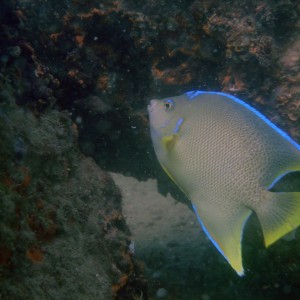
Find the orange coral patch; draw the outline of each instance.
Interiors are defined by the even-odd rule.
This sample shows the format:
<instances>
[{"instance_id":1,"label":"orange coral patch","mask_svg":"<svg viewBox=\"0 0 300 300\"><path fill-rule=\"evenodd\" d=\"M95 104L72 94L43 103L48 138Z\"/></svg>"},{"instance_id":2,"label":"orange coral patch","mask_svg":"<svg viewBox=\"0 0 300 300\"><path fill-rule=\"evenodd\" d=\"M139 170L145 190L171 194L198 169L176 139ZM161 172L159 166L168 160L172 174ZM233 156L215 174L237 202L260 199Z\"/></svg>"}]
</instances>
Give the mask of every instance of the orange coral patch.
<instances>
[{"instance_id":1,"label":"orange coral patch","mask_svg":"<svg viewBox=\"0 0 300 300\"><path fill-rule=\"evenodd\" d=\"M76 35L75 37L75 41L80 48L83 46L84 42L85 36L81 35Z\"/></svg>"},{"instance_id":2,"label":"orange coral patch","mask_svg":"<svg viewBox=\"0 0 300 300\"><path fill-rule=\"evenodd\" d=\"M98 78L97 83L97 87L102 90L106 90L108 88L109 78L107 75L102 75Z\"/></svg>"},{"instance_id":3,"label":"orange coral patch","mask_svg":"<svg viewBox=\"0 0 300 300\"><path fill-rule=\"evenodd\" d=\"M160 80L166 84L170 85L185 84L189 83L192 79L192 74L191 74L189 66L185 63L180 64L180 65L173 69L169 69L161 70L158 68L156 62L152 67L151 71L154 78Z\"/></svg>"},{"instance_id":4,"label":"orange coral patch","mask_svg":"<svg viewBox=\"0 0 300 300\"><path fill-rule=\"evenodd\" d=\"M5 177L1 180L4 186L8 187L8 188L12 186L14 183L14 181L9 177L7 176Z\"/></svg>"},{"instance_id":5,"label":"orange coral patch","mask_svg":"<svg viewBox=\"0 0 300 300\"><path fill-rule=\"evenodd\" d=\"M119 290L127 284L128 280L128 276L125 274L123 274L120 278L118 284L114 284L112 287L113 296L114 295L116 295Z\"/></svg>"},{"instance_id":6,"label":"orange coral patch","mask_svg":"<svg viewBox=\"0 0 300 300\"><path fill-rule=\"evenodd\" d=\"M6 267L10 265L10 261L12 256L12 250L6 247L2 247L1 245L0 250L0 265L2 266L6 266Z\"/></svg>"},{"instance_id":7,"label":"orange coral patch","mask_svg":"<svg viewBox=\"0 0 300 300\"><path fill-rule=\"evenodd\" d=\"M56 42L58 39L58 38L62 36L64 34L61 32L59 33L54 33L50 35L50 39Z\"/></svg>"},{"instance_id":8,"label":"orange coral patch","mask_svg":"<svg viewBox=\"0 0 300 300\"><path fill-rule=\"evenodd\" d=\"M26 251L26 256L31 262L36 263L41 263L44 259L44 255L41 250L42 249L36 248L32 248Z\"/></svg>"},{"instance_id":9,"label":"orange coral patch","mask_svg":"<svg viewBox=\"0 0 300 300\"><path fill-rule=\"evenodd\" d=\"M31 177L29 173L29 169L26 167L22 167L21 171L23 174L23 180L21 184L21 188L24 189L28 187L31 181Z\"/></svg>"}]
</instances>

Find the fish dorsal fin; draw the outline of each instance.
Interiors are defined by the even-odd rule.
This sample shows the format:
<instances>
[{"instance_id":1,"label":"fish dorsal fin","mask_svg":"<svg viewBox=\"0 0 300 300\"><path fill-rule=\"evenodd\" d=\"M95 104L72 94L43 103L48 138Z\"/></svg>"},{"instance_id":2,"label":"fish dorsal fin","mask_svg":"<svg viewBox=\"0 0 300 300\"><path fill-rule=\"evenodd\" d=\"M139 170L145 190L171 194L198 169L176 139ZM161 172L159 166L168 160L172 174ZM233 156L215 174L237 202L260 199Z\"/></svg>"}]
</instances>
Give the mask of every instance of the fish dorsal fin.
<instances>
[{"instance_id":1,"label":"fish dorsal fin","mask_svg":"<svg viewBox=\"0 0 300 300\"><path fill-rule=\"evenodd\" d=\"M235 211L223 209L217 208L218 207L207 206L202 202L197 202L192 204L200 223L204 231L214 245L225 258L231 266L240 276L244 275L244 271L242 261L241 243L244 226L249 216L251 215L252 211L246 207L237 207Z\"/></svg>"},{"instance_id":2,"label":"fish dorsal fin","mask_svg":"<svg viewBox=\"0 0 300 300\"><path fill-rule=\"evenodd\" d=\"M172 151L172 150L175 146L178 139L178 135L176 134L173 134L165 136L162 138L162 143L166 151L168 152Z\"/></svg>"}]
</instances>

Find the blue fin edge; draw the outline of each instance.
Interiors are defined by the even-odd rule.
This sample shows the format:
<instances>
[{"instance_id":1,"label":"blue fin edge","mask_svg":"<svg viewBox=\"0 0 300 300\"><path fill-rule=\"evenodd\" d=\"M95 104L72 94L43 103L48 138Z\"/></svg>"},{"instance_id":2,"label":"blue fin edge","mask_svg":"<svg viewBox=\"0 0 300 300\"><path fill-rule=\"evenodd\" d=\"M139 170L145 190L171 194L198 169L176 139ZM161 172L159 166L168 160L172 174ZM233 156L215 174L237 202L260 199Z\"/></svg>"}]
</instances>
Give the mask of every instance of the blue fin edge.
<instances>
[{"instance_id":1,"label":"blue fin edge","mask_svg":"<svg viewBox=\"0 0 300 300\"><path fill-rule=\"evenodd\" d=\"M280 179L281 179L286 175L290 173L297 172L299 172L300 170L298 171L287 171L278 176L270 185L267 189L267 190L271 190Z\"/></svg>"},{"instance_id":2,"label":"blue fin edge","mask_svg":"<svg viewBox=\"0 0 300 300\"><path fill-rule=\"evenodd\" d=\"M203 230L207 236L213 244L226 260L229 264L231 264L230 263L222 250L218 244L213 238L208 231L201 219L198 213L196 206L192 202L192 206L194 210L198 220L200 224L203 229ZM243 233L245 225L246 224L248 220L251 215L251 212L249 215L244 221L242 225L242 232L241 241L242 239ZM239 276L243 276L244 274L244 272L237 272Z\"/></svg>"},{"instance_id":3,"label":"blue fin edge","mask_svg":"<svg viewBox=\"0 0 300 300\"><path fill-rule=\"evenodd\" d=\"M248 104L232 95L221 92L216 92L196 91L190 91L185 93L185 95L190 99L188 100L192 100L196 97L203 94L211 94L223 96L231 99L232 100L248 109L254 113L267 124L271 127L276 131L284 138L294 146L295 146L298 151L300 151L300 145L297 143L288 135L274 124L261 113L252 107Z\"/></svg>"},{"instance_id":4,"label":"blue fin edge","mask_svg":"<svg viewBox=\"0 0 300 300\"><path fill-rule=\"evenodd\" d=\"M228 261L226 256L224 254L222 250L218 244L212 237L206 228L199 215L196 207L193 202L192 205L192 206L194 210L198 220L205 233L214 245L227 261Z\"/></svg>"}]
</instances>

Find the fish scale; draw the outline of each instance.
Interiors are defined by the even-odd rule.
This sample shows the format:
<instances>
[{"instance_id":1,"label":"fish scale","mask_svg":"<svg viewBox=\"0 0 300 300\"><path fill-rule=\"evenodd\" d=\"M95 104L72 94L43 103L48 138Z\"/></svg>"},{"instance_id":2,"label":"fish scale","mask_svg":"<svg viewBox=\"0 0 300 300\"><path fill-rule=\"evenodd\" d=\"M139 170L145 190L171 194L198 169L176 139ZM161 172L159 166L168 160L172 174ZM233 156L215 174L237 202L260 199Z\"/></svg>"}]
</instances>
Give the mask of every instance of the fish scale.
<instances>
[{"instance_id":1,"label":"fish scale","mask_svg":"<svg viewBox=\"0 0 300 300\"><path fill-rule=\"evenodd\" d=\"M281 177L290 172L300 171L300 146L261 114L244 102L237 98L223 93L213 92L192 91L180 96L151 101L148 107L149 113L151 135L156 155L163 168L170 177L188 197L191 201L197 217L205 232L216 247L238 274L243 276L244 272L242 263L241 244L244 225L251 214L255 211L261 224L266 246L268 246L290 231L299 226L300 222L300 193L272 193L268 191Z\"/></svg>"}]
</instances>

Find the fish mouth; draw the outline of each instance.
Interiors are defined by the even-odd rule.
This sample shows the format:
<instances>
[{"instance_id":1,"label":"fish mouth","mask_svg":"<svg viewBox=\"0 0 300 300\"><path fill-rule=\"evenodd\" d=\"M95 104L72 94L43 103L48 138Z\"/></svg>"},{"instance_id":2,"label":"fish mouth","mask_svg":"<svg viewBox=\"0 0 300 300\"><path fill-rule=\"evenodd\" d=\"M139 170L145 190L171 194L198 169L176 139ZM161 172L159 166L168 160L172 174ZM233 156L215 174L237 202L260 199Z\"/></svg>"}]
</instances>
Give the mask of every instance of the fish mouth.
<instances>
[{"instance_id":1,"label":"fish mouth","mask_svg":"<svg viewBox=\"0 0 300 300\"><path fill-rule=\"evenodd\" d=\"M153 111L153 107L149 104L147 107L149 113Z\"/></svg>"},{"instance_id":2,"label":"fish mouth","mask_svg":"<svg viewBox=\"0 0 300 300\"><path fill-rule=\"evenodd\" d=\"M151 100L147 107L149 113L153 112L154 109L156 105L156 100Z\"/></svg>"}]
</instances>

